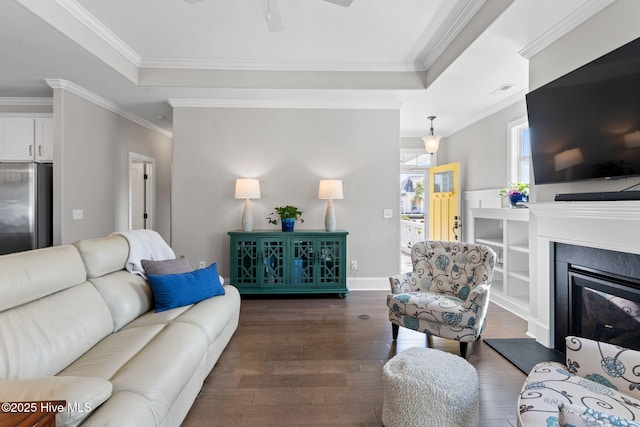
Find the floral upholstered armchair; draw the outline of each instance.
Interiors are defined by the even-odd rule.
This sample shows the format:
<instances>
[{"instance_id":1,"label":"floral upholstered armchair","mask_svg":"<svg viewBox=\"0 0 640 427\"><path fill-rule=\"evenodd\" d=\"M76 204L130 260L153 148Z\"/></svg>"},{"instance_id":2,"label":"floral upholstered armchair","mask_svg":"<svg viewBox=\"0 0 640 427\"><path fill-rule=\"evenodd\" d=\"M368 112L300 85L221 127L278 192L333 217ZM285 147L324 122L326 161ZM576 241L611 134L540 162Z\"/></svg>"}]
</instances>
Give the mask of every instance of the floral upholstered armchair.
<instances>
[{"instance_id":1,"label":"floral upholstered armchair","mask_svg":"<svg viewBox=\"0 0 640 427\"><path fill-rule=\"evenodd\" d=\"M387 297L393 340L397 339L400 326L440 337L460 341L460 356L466 357L467 344L479 338L484 326L489 302L489 293L495 261L495 252L487 246L469 243L438 241L417 242L412 248L411 255L413 272L390 277L391 292Z\"/></svg>"},{"instance_id":2,"label":"floral upholstered armchair","mask_svg":"<svg viewBox=\"0 0 640 427\"><path fill-rule=\"evenodd\" d=\"M568 336L566 340L566 366L556 362L543 362L536 365L529 373L518 400L518 426L573 427L591 426L606 427L640 427L640 352L611 344L573 336Z\"/></svg>"}]
</instances>

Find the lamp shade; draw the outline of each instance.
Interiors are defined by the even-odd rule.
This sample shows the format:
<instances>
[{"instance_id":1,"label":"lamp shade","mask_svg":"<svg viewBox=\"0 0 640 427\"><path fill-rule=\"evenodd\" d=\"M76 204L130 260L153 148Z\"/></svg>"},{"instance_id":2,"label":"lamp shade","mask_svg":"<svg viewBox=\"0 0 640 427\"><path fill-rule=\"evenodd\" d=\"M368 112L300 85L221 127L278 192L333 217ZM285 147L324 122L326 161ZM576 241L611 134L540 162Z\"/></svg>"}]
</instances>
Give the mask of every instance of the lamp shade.
<instances>
[{"instance_id":1,"label":"lamp shade","mask_svg":"<svg viewBox=\"0 0 640 427\"><path fill-rule=\"evenodd\" d=\"M320 180L318 196L319 199L343 199L342 180L336 180L330 179L328 180Z\"/></svg>"},{"instance_id":2,"label":"lamp shade","mask_svg":"<svg viewBox=\"0 0 640 427\"><path fill-rule=\"evenodd\" d=\"M427 153L432 154L436 153L439 147L439 143L441 138L440 136L430 135L423 138L423 139Z\"/></svg>"},{"instance_id":3,"label":"lamp shade","mask_svg":"<svg viewBox=\"0 0 640 427\"><path fill-rule=\"evenodd\" d=\"M235 189L235 198L244 199L258 199L261 197L260 188L260 184L258 179L237 179Z\"/></svg>"}]
</instances>

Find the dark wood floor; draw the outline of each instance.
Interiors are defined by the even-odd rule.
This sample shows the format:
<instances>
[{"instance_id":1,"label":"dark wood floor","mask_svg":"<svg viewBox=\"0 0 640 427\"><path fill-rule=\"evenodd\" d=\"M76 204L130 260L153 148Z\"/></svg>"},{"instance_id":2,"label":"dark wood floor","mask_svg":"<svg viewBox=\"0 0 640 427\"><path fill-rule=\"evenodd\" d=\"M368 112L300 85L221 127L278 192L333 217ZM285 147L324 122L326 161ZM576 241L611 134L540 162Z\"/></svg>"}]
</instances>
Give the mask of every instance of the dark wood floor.
<instances>
[{"instance_id":1,"label":"dark wood floor","mask_svg":"<svg viewBox=\"0 0 640 427\"><path fill-rule=\"evenodd\" d=\"M401 328L397 343L392 342L384 291L353 291L345 300L335 296L313 297L243 298L239 326L233 338L212 371L183 425L188 427L213 426L263 427L380 426L383 400L382 366L394 355L410 347L425 345L425 335ZM478 371L480 382L480 400L481 426L516 426L516 400L526 376L486 344L477 342L469 346L468 360ZM492 303L488 316L488 323L482 338L525 337L526 322ZM458 346L454 341L433 338L433 347L457 354Z\"/></svg>"}]
</instances>

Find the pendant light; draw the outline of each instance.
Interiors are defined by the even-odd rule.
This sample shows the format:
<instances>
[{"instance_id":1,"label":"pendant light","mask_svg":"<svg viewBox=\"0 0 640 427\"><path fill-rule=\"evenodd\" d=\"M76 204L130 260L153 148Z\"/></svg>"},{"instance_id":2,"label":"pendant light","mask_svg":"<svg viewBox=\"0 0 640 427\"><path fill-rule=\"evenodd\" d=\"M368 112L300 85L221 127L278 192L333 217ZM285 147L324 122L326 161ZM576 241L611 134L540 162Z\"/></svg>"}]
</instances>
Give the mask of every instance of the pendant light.
<instances>
[{"instance_id":1,"label":"pendant light","mask_svg":"<svg viewBox=\"0 0 640 427\"><path fill-rule=\"evenodd\" d=\"M428 136L422 138L423 139L427 153L431 154L435 154L438 150L439 144L441 137L434 135L433 121L437 116L429 116L428 118L431 122L430 132Z\"/></svg>"}]
</instances>

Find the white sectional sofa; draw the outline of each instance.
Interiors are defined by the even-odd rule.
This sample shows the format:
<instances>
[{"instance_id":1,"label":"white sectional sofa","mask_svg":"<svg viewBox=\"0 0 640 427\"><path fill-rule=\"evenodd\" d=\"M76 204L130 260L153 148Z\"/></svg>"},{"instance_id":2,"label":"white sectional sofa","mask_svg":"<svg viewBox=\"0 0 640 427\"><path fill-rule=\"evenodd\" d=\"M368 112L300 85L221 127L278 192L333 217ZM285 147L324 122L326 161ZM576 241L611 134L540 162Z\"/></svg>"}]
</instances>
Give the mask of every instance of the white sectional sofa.
<instances>
[{"instance_id":1,"label":"white sectional sofa","mask_svg":"<svg viewBox=\"0 0 640 427\"><path fill-rule=\"evenodd\" d=\"M128 241L122 235L81 241L74 245L67 245L0 256L0 402L66 400L69 406L55 418L59 425L110 426L178 426L182 422L201 389L203 383L237 328L240 308L240 295L233 286L224 285L224 295L208 298L197 303L156 313L151 288L145 279L124 269L129 251Z\"/></svg>"}]
</instances>

